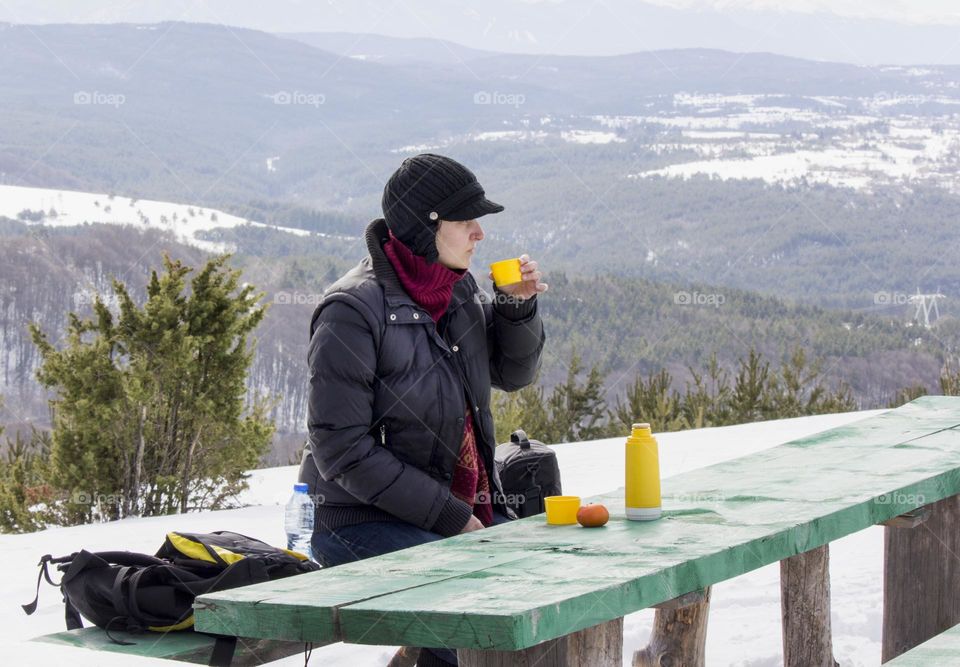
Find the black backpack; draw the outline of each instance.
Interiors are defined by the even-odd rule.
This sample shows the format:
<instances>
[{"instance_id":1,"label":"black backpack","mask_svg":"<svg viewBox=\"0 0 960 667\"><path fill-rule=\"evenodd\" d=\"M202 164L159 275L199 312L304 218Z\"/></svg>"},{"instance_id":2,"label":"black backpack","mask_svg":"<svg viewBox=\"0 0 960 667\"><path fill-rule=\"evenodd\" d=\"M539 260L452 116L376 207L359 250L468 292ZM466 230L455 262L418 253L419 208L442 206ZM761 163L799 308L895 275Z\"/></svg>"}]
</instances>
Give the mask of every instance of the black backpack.
<instances>
[{"instance_id":1,"label":"black backpack","mask_svg":"<svg viewBox=\"0 0 960 667\"><path fill-rule=\"evenodd\" d=\"M506 497L506 504L516 512L520 519L545 512L544 497L562 494L560 475L556 454L551 448L536 440L530 440L521 428L513 432L510 437L511 441L497 447L495 453L495 463Z\"/></svg>"},{"instance_id":2,"label":"black backpack","mask_svg":"<svg viewBox=\"0 0 960 667\"><path fill-rule=\"evenodd\" d=\"M41 559L37 588L43 578L61 589L65 605L66 627L70 630L83 627L81 616L105 630L140 632L147 630L161 632L193 629L193 598L202 594L295 575L319 569L318 565L299 553L275 548L259 540L228 531L205 534L170 532L155 556L123 551L99 552L80 551L58 559L45 554ZM48 571L48 563L56 565L63 575L59 583L53 582ZM38 597L22 607L27 614L32 614L37 608Z\"/></svg>"}]
</instances>

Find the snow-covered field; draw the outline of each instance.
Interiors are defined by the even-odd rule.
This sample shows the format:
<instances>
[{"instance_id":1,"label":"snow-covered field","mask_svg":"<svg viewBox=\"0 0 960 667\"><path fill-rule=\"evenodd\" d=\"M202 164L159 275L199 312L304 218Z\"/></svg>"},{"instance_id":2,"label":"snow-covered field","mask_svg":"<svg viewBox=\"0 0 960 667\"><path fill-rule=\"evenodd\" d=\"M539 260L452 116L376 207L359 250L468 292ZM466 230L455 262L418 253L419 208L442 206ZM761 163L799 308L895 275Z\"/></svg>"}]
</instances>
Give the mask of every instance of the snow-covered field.
<instances>
[{"instance_id":1,"label":"snow-covered field","mask_svg":"<svg viewBox=\"0 0 960 667\"><path fill-rule=\"evenodd\" d=\"M110 194L7 185L0 185L0 216L48 226L78 226L87 223L130 225L140 229L153 229L171 232L179 242L213 252L222 252L232 250L227 244L201 239L196 234L220 228L232 228L243 225L271 228L299 236L308 236L312 233L307 230L269 225L241 218L222 211L186 204L131 198Z\"/></svg>"},{"instance_id":2,"label":"snow-covered field","mask_svg":"<svg viewBox=\"0 0 960 667\"><path fill-rule=\"evenodd\" d=\"M120 549L155 552L168 530L206 531L233 530L282 545L282 509L297 471L292 467L254 471L243 509L121 521L107 524L52 529L33 534L0 536L0 547L7 563L3 570L6 605L0 624L0 638L11 664L132 665L142 664L169 665L167 661L130 658L30 642L29 638L63 629L63 611L58 592L44 583L39 610L33 617L26 617L17 606L32 599L39 557L47 552L58 556L82 548L93 550ZM707 663L714 666L771 667L782 664L778 564L772 565L714 586L707 640ZM879 665L882 597L882 529L875 527L831 543L832 617L835 655L843 667ZM875 411L811 417L658 435L662 472L665 477L764 449L806 435L880 413ZM565 491L587 497L622 486L623 438L556 445ZM385 666L394 648L338 644L314 650L310 665L341 667ZM645 645L652 625L653 611L641 611L625 618L624 658L627 665L634 650ZM300 665L303 656L287 658L282 664Z\"/></svg>"},{"instance_id":3,"label":"snow-covered field","mask_svg":"<svg viewBox=\"0 0 960 667\"><path fill-rule=\"evenodd\" d=\"M657 154L690 153L705 158L629 175L633 178L660 176L685 178L700 174L723 179L760 179L777 184L822 183L868 191L880 184L908 187L911 181L926 180L952 190L956 189L960 127L956 111L960 99L938 95L882 96L859 98L814 96L791 100L781 95L697 95L675 94L671 111L647 116L594 117L603 127L622 128L651 125L680 131L681 141L653 143L649 148ZM919 114L923 105L941 107L940 114ZM907 113L904 108L916 109L919 113Z\"/></svg>"},{"instance_id":4,"label":"snow-covered field","mask_svg":"<svg viewBox=\"0 0 960 667\"><path fill-rule=\"evenodd\" d=\"M622 143L626 140L613 132L587 129L573 129L560 131L556 133L549 133L543 130L522 129L524 130L502 130L477 132L461 136L452 137L436 143L429 143L403 146L390 150L394 153L405 154L412 154L446 148L453 145L471 142L491 142L498 141L521 142L541 142L551 137L556 137L567 143L584 144L600 144ZM529 123L523 123L524 127L529 127Z\"/></svg>"},{"instance_id":5,"label":"snow-covered field","mask_svg":"<svg viewBox=\"0 0 960 667\"><path fill-rule=\"evenodd\" d=\"M670 165L625 175L630 179L660 177L685 179L698 175L721 179L758 179L779 185L824 184L870 192L884 185L908 190L915 182L926 182L960 193L960 98L938 93L926 95L882 94L870 97L758 95L754 94L729 95L678 93L671 96L651 98L649 114L637 115L548 116L501 120L501 128L448 137L436 142L399 147L393 152L406 153L440 149L473 142L540 143L552 140L605 147L631 142L639 155L665 156Z\"/></svg>"}]
</instances>

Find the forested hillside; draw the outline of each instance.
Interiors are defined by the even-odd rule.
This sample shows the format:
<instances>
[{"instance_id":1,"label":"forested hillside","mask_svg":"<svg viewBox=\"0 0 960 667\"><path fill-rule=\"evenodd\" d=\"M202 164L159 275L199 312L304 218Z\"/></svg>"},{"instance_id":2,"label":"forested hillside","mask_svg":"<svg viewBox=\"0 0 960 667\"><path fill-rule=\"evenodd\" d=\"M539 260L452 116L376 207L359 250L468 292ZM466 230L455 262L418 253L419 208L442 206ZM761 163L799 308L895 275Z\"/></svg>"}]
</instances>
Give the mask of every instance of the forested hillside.
<instances>
[{"instance_id":1,"label":"forested hillside","mask_svg":"<svg viewBox=\"0 0 960 667\"><path fill-rule=\"evenodd\" d=\"M901 388L921 384L934 389L948 351L960 334L956 319L942 318L932 330L908 325L910 313L904 308L894 317L797 305L749 292L698 284L671 285L617 274L575 277L560 271L547 274L552 288L540 299L548 340L539 384L548 391L565 379L574 354L580 357L586 370L595 365L603 375L603 395L612 406L636 378L666 369L679 389L691 378L688 368L703 369L713 355L730 372L752 347L774 363L803 346L812 360L821 359L824 381L832 386L845 381L861 408L886 405ZM205 254L159 234L99 225L76 228L50 229L6 220L0 257L0 281L6 288L0 296L0 368L5 399L3 424L46 423L45 395L34 379L39 358L26 327L33 320L55 341L65 331L68 311L90 317L95 294L100 294L108 305L117 306L110 283L114 276L126 282L135 298L142 298L150 269L160 266L164 251L192 266L200 265ZM349 257L289 252L281 256L238 253L229 263L243 271L243 279L264 291L269 308L262 324L255 330L256 352L248 386L278 400L270 414L286 444L278 445L285 452L293 448L304 428L307 383L305 362L310 314L326 286L363 255L362 245L354 243ZM286 243L283 233L271 232L273 243Z\"/></svg>"}]
</instances>

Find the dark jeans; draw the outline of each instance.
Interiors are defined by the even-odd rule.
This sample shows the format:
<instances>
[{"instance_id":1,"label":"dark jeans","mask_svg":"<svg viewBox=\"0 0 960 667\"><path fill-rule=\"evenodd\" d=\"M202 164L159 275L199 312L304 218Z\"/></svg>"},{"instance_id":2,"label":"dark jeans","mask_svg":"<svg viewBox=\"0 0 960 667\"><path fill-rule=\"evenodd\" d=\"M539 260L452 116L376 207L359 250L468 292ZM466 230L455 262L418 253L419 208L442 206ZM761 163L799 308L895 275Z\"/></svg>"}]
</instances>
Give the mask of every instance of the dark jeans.
<instances>
[{"instance_id":1,"label":"dark jeans","mask_svg":"<svg viewBox=\"0 0 960 667\"><path fill-rule=\"evenodd\" d=\"M335 531L324 530L314 533L312 537L312 557L324 567L330 567L392 552L398 550L442 539L441 535L425 530L406 522L378 521L357 524L340 528ZM427 650L446 663L453 665L457 665L456 650L433 648ZM511 520L495 510L493 525L498 525Z\"/></svg>"}]
</instances>

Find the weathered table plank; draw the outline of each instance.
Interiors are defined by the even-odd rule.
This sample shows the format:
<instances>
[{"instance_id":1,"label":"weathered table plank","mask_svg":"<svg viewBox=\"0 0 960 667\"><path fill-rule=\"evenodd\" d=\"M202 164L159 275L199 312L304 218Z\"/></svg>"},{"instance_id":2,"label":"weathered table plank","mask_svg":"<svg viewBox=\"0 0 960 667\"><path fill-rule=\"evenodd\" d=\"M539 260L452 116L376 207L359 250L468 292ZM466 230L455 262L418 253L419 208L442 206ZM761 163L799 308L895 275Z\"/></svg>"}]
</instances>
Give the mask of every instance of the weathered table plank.
<instances>
[{"instance_id":1,"label":"weathered table plank","mask_svg":"<svg viewBox=\"0 0 960 667\"><path fill-rule=\"evenodd\" d=\"M255 637L504 650L516 650L602 623L817 547L960 491L960 398L925 397L894 411L767 450L663 480L664 519L651 523L625 520L622 489L596 498L611 510L611 522L601 529L546 525L542 517L534 517L368 560L295 578L283 592L273 583L201 597L196 622L200 629ZM482 556L503 555L499 562L484 561Z\"/></svg>"}]
</instances>

